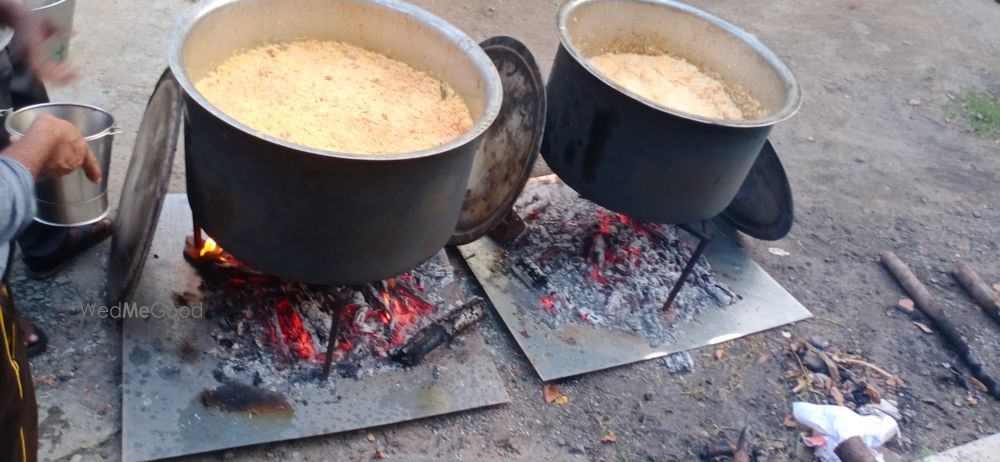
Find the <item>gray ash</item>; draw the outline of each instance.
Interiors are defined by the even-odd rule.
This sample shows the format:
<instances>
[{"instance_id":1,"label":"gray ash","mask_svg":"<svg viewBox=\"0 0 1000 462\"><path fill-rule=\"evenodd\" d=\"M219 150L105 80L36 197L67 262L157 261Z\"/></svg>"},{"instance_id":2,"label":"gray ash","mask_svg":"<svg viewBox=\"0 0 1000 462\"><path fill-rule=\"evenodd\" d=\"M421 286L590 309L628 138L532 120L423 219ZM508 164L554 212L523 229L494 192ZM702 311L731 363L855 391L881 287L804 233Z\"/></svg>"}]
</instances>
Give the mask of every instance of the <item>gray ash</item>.
<instances>
[{"instance_id":1,"label":"gray ash","mask_svg":"<svg viewBox=\"0 0 1000 462\"><path fill-rule=\"evenodd\" d=\"M328 343L330 322L336 306L343 305L340 334L335 344L334 371L343 377L359 378L371 374L401 368L389 358L388 353L462 301L446 296L455 281L454 270L443 252L413 270L390 280L356 286L319 286L287 281L256 272L224 253L191 261L203 277L201 292L205 306L213 308L205 314L213 324L212 338L217 345L208 352L219 360L217 374L226 380L266 387L282 386L292 383L294 387L322 384L319 376Z\"/></svg>"},{"instance_id":2,"label":"gray ash","mask_svg":"<svg viewBox=\"0 0 1000 462\"><path fill-rule=\"evenodd\" d=\"M631 331L643 335L653 347L671 341L675 334L670 324L693 319L702 309L717 309L734 303L739 297L713 276L710 265L701 257L670 310L663 311L664 305L685 264L691 256L692 248L678 237L677 228L671 226L638 222L623 215L608 211L580 197L570 188L558 181L530 186L515 205L515 209L528 225L524 233L506 247L506 260L499 263L503 270L520 280L538 295L537 310L530 310L537 319L553 327L571 323L583 323L607 328Z\"/></svg>"}]
</instances>

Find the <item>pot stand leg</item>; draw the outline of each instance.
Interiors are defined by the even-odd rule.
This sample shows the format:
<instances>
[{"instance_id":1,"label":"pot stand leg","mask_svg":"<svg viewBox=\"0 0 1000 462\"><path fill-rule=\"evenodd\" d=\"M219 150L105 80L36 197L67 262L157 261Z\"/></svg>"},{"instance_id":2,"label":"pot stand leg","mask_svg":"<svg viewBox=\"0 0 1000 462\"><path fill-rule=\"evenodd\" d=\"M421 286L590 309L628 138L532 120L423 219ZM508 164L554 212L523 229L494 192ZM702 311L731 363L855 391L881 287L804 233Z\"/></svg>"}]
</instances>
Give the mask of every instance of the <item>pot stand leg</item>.
<instances>
[{"instance_id":1,"label":"pot stand leg","mask_svg":"<svg viewBox=\"0 0 1000 462\"><path fill-rule=\"evenodd\" d=\"M328 380L330 374L336 343L340 333L342 323L341 320L346 303L335 295L333 301L334 305L331 311L331 322L328 334L328 344L325 356L322 374L322 378L324 381Z\"/></svg>"},{"instance_id":2,"label":"pot stand leg","mask_svg":"<svg viewBox=\"0 0 1000 462\"><path fill-rule=\"evenodd\" d=\"M196 221L193 224L193 237L194 249L200 251L203 247L204 243L203 239L202 230Z\"/></svg>"},{"instance_id":3,"label":"pot stand leg","mask_svg":"<svg viewBox=\"0 0 1000 462\"><path fill-rule=\"evenodd\" d=\"M708 229L708 222L704 220L701 224L701 232L697 231L690 225L680 225L678 226L697 238L699 242L692 255L683 269L680 277L674 285L666 301L663 306L663 311L669 311L672 307L674 301L680 290L693 270L695 265L706 249L712 240L712 236Z\"/></svg>"}]
</instances>

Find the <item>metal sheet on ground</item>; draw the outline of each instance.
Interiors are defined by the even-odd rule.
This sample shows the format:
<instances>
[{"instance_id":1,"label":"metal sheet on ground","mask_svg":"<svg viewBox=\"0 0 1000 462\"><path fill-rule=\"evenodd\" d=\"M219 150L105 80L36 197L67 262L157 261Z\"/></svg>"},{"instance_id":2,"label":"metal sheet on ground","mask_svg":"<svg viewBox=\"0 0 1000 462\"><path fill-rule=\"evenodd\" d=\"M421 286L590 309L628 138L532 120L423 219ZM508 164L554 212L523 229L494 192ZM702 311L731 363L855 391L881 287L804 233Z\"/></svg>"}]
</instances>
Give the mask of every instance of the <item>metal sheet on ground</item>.
<instances>
[{"instance_id":1,"label":"metal sheet on ground","mask_svg":"<svg viewBox=\"0 0 1000 462\"><path fill-rule=\"evenodd\" d=\"M707 345L716 344L812 317L811 313L728 238L717 232L705 255L717 277L743 298L724 309L703 311L694 321L678 324L678 341L654 347L642 336L629 332L594 327L582 324L569 324L556 329L538 321L534 314L525 310L539 309L538 295L500 267L504 250L488 236L459 248L508 328L542 380L550 381L655 358Z\"/></svg>"},{"instance_id":2,"label":"metal sheet on ground","mask_svg":"<svg viewBox=\"0 0 1000 462\"><path fill-rule=\"evenodd\" d=\"M461 344L433 352L421 365L409 370L375 374L358 380L331 377L329 386L308 386L293 390L273 390L288 397L292 413L280 413L267 418L252 418L244 413L228 413L204 407L198 395L221 385L212 376L218 360L210 355L190 353L207 351L215 345L210 336L210 323L203 319L183 318L176 313L162 318L125 319L123 330L123 393L122 452L124 461L146 461L242 446L328 434L389 424L509 402L509 398L479 331L469 331ZM159 227L133 300L139 307L174 304L178 294L197 293L200 279L181 255L185 238L192 230L190 211L185 194L170 194L166 198Z\"/></svg>"}]
</instances>

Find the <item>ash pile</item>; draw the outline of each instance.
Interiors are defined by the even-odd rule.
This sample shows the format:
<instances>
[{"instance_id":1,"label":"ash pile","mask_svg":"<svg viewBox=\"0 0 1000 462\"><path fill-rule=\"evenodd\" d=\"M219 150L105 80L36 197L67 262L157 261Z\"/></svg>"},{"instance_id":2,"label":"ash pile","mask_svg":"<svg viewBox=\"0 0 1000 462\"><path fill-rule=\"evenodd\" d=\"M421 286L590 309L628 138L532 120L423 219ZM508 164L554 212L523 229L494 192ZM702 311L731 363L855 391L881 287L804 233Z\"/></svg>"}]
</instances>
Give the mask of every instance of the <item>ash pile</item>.
<instances>
[{"instance_id":1,"label":"ash pile","mask_svg":"<svg viewBox=\"0 0 1000 462\"><path fill-rule=\"evenodd\" d=\"M212 323L212 338L216 345L207 352L219 360L215 373L220 380L241 382L263 387L327 386L320 376L330 334L331 318L339 309L341 322L333 356L333 372L344 378L358 378L403 368L391 356L398 348L459 305L449 288L455 283L454 269L442 252L409 272L388 280L356 286L320 286L288 281L254 271L220 249L212 255L188 258L202 276L201 293L207 321Z\"/></svg>"},{"instance_id":2,"label":"ash pile","mask_svg":"<svg viewBox=\"0 0 1000 462\"><path fill-rule=\"evenodd\" d=\"M624 215L611 212L583 198L560 182L538 184L525 191L514 207L528 226L513 242L505 245L506 261L500 263L502 270L520 280L538 296L537 309L529 310L535 318L554 328L570 323L582 323L605 328L629 331L642 335L655 347L672 341L677 333L671 326L681 321L693 320L701 310L724 308L740 297L715 278L707 261L701 257L671 307L664 305L693 249L679 238L677 227L635 221Z\"/></svg>"}]
</instances>

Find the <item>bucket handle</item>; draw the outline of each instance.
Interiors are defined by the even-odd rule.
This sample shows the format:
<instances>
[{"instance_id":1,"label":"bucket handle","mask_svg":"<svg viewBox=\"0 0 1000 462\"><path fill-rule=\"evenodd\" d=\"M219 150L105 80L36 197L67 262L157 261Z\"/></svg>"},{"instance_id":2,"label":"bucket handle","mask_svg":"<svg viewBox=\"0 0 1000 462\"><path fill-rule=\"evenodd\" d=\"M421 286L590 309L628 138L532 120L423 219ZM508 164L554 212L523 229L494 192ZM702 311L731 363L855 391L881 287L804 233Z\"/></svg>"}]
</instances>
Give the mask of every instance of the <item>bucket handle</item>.
<instances>
[{"instance_id":1,"label":"bucket handle","mask_svg":"<svg viewBox=\"0 0 1000 462\"><path fill-rule=\"evenodd\" d=\"M123 133L123 130L117 126L113 125L94 135L92 139L99 139L108 136L114 136Z\"/></svg>"}]
</instances>

